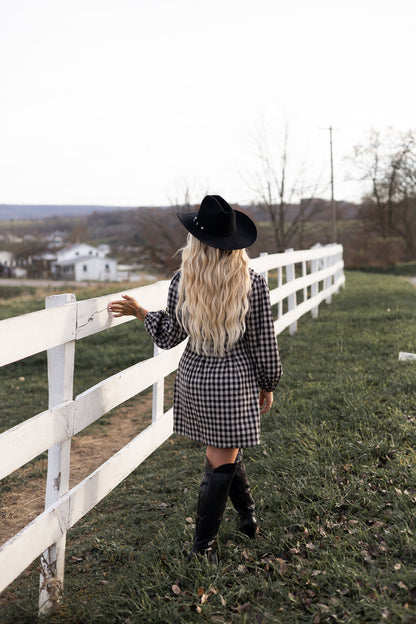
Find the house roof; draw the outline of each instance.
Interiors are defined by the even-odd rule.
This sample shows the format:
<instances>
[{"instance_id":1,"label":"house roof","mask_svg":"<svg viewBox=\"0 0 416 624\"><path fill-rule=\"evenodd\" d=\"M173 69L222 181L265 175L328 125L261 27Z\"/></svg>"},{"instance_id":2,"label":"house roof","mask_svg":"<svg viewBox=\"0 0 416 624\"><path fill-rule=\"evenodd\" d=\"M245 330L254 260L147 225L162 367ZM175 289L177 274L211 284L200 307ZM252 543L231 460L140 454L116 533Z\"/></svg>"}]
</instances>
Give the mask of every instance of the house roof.
<instances>
[{"instance_id":1,"label":"house roof","mask_svg":"<svg viewBox=\"0 0 416 624\"><path fill-rule=\"evenodd\" d=\"M75 243L71 245L62 250L63 251L71 251L75 250L79 248L85 248L85 247L89 249L97 250L97 247L95 247L87 243Z\"/></svg>"},{"instance_id":2,"label":"house roof","mask_svg":"<svg viewBox=\"0 0 416 624\"><path fill-rule=\"evenodd\" d=\"M99 250L95 247L87 243L76 243L69 246L65 246L58 250L57 253L59 255L72 254L77 257L82 257L76 255L80 252L76 250L83 250L85 255L93 255L93 253L85 254L86 249L98 255Z\"/></svg>"},{"instance_id":3,"label":"house roof","mask_svg":"<svg viewBox=\"0 0 416 624\"><path fill-rule=\"evenodd\" d=\"M59 261L53 262L53 266L61 266L61 267L65 266L74 265L80 263L85 263L93 261L97 262L98 261L104 263L112 262L116 262L116 260L111 258L105 257L93 256L87 255L85 256L81 256Z\"/></svg>"}]
</instances>

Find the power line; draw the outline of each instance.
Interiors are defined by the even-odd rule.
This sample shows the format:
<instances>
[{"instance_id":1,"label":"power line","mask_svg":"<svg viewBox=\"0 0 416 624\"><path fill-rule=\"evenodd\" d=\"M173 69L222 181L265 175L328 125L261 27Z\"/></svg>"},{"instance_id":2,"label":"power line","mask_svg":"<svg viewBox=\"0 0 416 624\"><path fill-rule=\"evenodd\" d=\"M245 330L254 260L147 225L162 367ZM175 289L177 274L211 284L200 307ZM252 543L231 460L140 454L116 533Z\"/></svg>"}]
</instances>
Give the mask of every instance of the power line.
<instances>
[{"instance_id":1,"label":"power line","mask_svg":"<svg viewBox=\"0 0 416 624\"><path fill-rule=\"evenodd\" d=\"M331 198L330 202L331 222L331 242L336 244L337 236L337 225L336 210L334 198L334 177L333 154L333 129L331 124L328 128L319 128L322 130L329 130L330 156L330 176Z\"/></svg>"}]
</instances>

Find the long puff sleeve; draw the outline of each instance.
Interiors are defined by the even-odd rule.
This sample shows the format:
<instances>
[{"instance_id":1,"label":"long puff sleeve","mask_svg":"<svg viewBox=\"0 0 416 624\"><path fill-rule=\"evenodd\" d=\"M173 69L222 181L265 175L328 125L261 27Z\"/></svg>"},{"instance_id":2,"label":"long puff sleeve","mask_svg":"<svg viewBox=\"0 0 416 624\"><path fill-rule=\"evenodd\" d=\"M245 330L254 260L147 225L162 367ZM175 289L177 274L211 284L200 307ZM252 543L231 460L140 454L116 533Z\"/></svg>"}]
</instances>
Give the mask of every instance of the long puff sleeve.
<instances>
[{"instance_id":1,"label":"long puff sleeve","mask_svg":"<svg viewBox=\"0 0 416 624\"><path fill-rule=\"evenodd\" d=\"M246 319L246 332L245 337L250 355L255 367L258 385L260 389L267 391L273 391L282 375L282 370L274 327L270 301L270 293L265 279L260 275L253 272L252 288L251 295L250 309Z\"/></svg>"},{"instance_id":2,"label":"long puff sleeve","mask_svg":"<svg viewBox=\"0 0 416 624\"><path fill-rule=\"evenodd\" d=\"M169 349L174 347L184 340L188 336L177 320L175 311L178 300L178 287L180 276L178 272L171 281L168 292L167 309L158 311L148 312L145 318L144 325L147 332L160 349Z\"/></svg>"}]
</instances>

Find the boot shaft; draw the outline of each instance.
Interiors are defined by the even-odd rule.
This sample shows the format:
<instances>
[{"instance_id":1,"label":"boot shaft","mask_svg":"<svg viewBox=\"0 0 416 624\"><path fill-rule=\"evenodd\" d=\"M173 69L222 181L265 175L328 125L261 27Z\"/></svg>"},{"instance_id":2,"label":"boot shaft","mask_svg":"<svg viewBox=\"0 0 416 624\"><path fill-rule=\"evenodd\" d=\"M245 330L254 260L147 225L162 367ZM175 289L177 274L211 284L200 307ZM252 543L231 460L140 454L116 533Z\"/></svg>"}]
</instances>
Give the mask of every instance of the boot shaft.
<instances>
[{"instance_id":1,"label":"boot shaft","mask_svg":"<svg viewBox=\"0 0 416 624\"><path fill-rule=\"evenodd\" d=\"M251 494L250 487L244 463L241 448L237 457L238 462L236 470L230 486L229 494L232 504L240 516L239 531L254 539L257 531L257 522L255 514L255 505L254 500Z\"/></svg>"},{"instance_id":2,"label":"boot shaft","mask_svg":"<svg viewBox=\"0 0 416 624\"><path fill-rule=\"evenodd\" d=\"M192 553L198 553L203 552L211 548L216 538L225 508L230 489L230 485L238 465L234 464L225 464L213 469L206 458L204 473L201 482L199 492L196 519L196 525Z\"/></svg>"}]
</instances>

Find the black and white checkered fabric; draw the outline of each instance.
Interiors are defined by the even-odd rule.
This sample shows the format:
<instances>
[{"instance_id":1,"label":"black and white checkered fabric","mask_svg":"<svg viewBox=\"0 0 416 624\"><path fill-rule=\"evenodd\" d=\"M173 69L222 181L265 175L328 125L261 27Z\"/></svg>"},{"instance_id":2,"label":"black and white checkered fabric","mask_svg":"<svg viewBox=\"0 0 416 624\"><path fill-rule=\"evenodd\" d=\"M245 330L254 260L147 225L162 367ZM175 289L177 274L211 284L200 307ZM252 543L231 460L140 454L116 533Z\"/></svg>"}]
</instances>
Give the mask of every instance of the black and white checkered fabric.
<instances>
[{"instance_id":1,"label":"black and white checkered fabric","mask_svg":"<svg viewBox=\"0 0 416 624\"><path fill-rule=\"evenodd\" d=\"M210 446L223 447L249 447L260 443L259 388L273 392L282 374L282 371L273 324L268 286L264 278L250 269L251 284L250 307L246 317L246 330L243 336L224 357L200 355L194 352L188 342L178 367L174 391L174 432ZM178 299L179 272L172 279L168 295L167 310L147 313L145 320L145 328L156 344L163 349L173 348L188 336L176 319L175 311Z\"/></svg>"}]
</instances>

